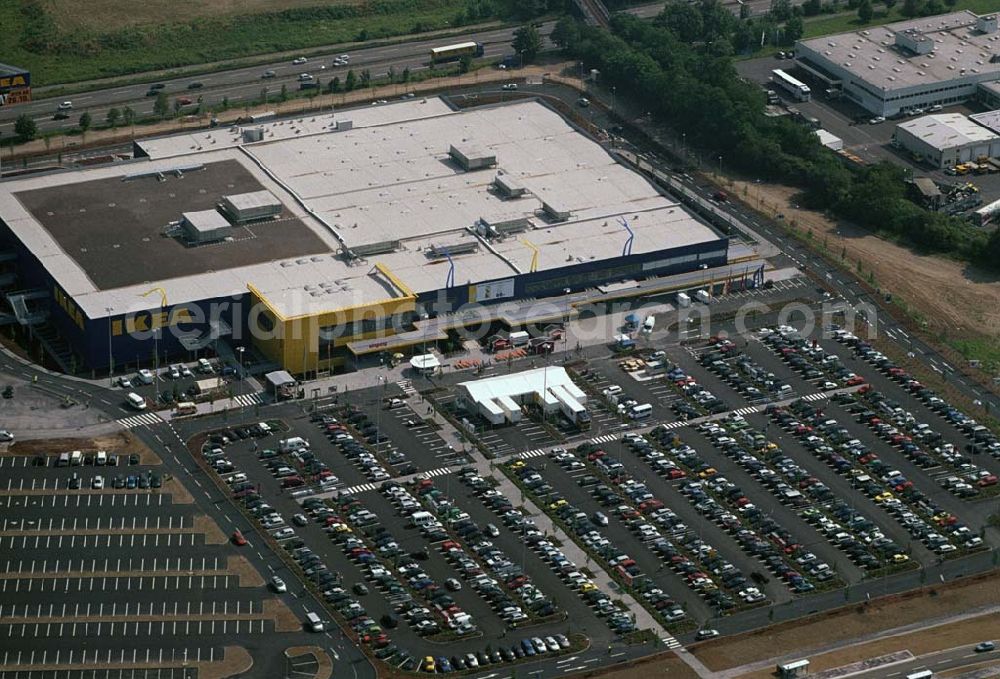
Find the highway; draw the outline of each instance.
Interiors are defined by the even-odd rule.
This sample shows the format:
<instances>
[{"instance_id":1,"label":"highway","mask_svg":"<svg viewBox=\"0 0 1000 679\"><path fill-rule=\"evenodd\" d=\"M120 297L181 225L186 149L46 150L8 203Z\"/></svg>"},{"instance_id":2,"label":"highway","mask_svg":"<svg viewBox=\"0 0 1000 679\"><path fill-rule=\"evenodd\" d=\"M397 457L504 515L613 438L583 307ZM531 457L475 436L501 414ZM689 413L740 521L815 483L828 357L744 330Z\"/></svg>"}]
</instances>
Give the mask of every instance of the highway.
<instances>
[{"instance_id":1,"label":"highway","mask_svg":"<svg viewBox=\"0 0 1000 679\"><path fill-rule=\"evenodd\" d=\"M930 670L936 673L951 670L966 668L970 671L976 668L981 669L989 667L995 667L1000 660L1000 651L996 650L990 652L978 653L974 651L975 643L917 657L912 660L900 663L870 671L864 671L856 675L868 679L903 679L909 674L925 670Z\"/></svg>"},{"instance_id":2,"label":"highway","mask_svg":"<svg viewBox=\"0 0 1000 679\"><path fill-rule=\"evenodd\" d=\"M411 41L346 51L342 46L330 46L301 65L293 65L291 57L255 66L159 80L151 72L143 83L111 87L63 97L40 98L24 105L0 108L0 137L13 135L13 122L19 116L26 113L35 120L40 130L69 130L76 127L80 116L85 111L89 112L96 123L103 123L110 108L130 106L139 118L153 115L154 96L147 96L150 84L163 84L172 110L175 98L188 97L194 102L183 109L194 112L199 96L206 107L217 105L227 98L231 102L259 99L264 88L272 95L277 95L283 84L290 92L299 89L299 74L308 73L325 85L336 76L343 82L349 69L358 74L367 68L374 78L384 77L391 66L397 74L408 68L415 73L429 68L429 51L433 47L468 39L484 43L486 60L513 54L511 45L515 28L507 27L471 33L462 37L415 38ZM662 10L664 3L657 2L628 9L629 13L642 18L653 18ZM764 14L769 10L770 0L748 0L752 15ZM54 120L59 102L70 100L74 107L63 120ZM546 39L556 22L550 21L538 25L547 49L553 47ZM351 58L349 66L332 67L333 60L346 52ZM729 0L723 3L738 15L740 0ZM44 97L47 87L36 88L36 97ZM197 89L187 89L194 81L203 85ZM265 71L274 71L272 79L262 77Z\"/></svg>"}]
</instances>

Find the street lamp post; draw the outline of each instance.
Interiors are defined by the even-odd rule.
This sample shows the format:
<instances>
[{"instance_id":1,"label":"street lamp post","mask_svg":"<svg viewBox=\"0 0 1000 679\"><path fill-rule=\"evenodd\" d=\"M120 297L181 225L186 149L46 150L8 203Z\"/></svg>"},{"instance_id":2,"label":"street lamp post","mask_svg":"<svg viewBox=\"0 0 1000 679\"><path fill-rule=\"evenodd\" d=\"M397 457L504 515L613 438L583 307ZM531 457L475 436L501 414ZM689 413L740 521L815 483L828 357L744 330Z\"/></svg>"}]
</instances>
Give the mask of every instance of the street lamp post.
<instances>
[{"instance_id":1,"label":"street lamp post","mask_svg":"<svg viewBox=\"0 0 1000 679\"><path fill-rule=\"evenodd\" d=\"M244 380L243 359L245 348L244 346L237 346L236 350L239 360L240 391L242 396L244 386ZM244 404L242 398L240 401L240 420L242 423L244 411Z\"/></svg>"},{"instance_id":2,"label":"street lamp post","mask_svg":"<svg viewBox=\"0 0 1000 679\"><path fill-rule=\"evenodd\" d=\"M613 117L616 111L616 86L611 86L612 96L612 104L611 111Z\"/></svg>"},{"instance_id":3,"label":"street lamp post","mask_svg":"<svg viewBox=\"0 0 1000 679\"><path fill-rule=\"evenodd\" d=\"M109 386L114 387L113 370L112 330L112 318L113 308L109 306L105 310L108 315L108 344L109 366Z\"/></svg>"},{"instance_id":4,"label":"street lamp post","mask_svg":"<svg viewBox=\"0 0 1000 679\"><path fill-rule=\"evenodd\" d=\"M722 175L722 162L723 158L722 155L718 155L719 167L719 173L718 173L721 178Z\"/></svg>"}]
</instances>

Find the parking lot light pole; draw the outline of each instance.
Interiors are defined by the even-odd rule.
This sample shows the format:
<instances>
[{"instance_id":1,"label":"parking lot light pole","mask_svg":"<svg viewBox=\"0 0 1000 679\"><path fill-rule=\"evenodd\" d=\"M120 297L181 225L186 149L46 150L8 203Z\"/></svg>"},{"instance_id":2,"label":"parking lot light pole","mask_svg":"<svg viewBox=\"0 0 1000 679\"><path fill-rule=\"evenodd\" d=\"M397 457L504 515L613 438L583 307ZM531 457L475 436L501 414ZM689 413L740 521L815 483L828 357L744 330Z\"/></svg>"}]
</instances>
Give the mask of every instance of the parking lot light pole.
<instances>
[{"instance_id":1,"label":"parking lot light pole","mask_svg":"<svg viewBox=\"0 0 1000 679\"><path fill-rule=\"evenodd\" d=\"M237 346L236 350L238 357L240 384L240 395L241 397L244 386L244 380L243 359L245 348L244 346ZM244 402L242 398L240 401L240 421L242 424L244 411Z\"/></svg>"},{"instance_id":2,"label":"parking lot light pole","mask_svg":"<svg viewBox=\"0 0 1000 679\"><path fill-rule=\"evenodd\" d=\"M112 332L112 318L113 308L109 306L105 310L108 315L108 344L109 366L109 386L114 387L113 367Z\"/></svg>"}]
</instances>

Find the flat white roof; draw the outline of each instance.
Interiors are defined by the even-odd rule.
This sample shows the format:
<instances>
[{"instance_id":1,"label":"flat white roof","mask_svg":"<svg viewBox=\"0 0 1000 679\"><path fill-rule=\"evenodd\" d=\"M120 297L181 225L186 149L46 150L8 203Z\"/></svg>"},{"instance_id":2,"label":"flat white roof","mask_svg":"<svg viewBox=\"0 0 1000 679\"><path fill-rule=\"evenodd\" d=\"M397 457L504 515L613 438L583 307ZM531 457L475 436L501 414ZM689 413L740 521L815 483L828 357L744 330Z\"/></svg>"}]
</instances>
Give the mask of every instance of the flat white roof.
<instances>
[{"instance_id":1,"label":"flat white roof","mask_svg":"<svg viewBox=\"0 0 1000 679\"><path fill-rule=\"evenodd\" d=\"M876 90L889 91L917 85L928 85L960 78L990 79L990 73L1000 77L1000 62L993 63L990 58L1000 51L1000 33L983 34L976 29L978 16L968 10L926 17L801 41L799 43L832 64L844 69ZM896 33L912 30L934 42L933 51L923 56L896 47Z\"/></svg>"},{"instance_id":2,"label":"flat white roof","mask_svg":"<svg viewBox=\"0 0 1000 679\"><path fill-rule=\"evenodd\" d=\"M997 134L971 120L964 115L956 113L923 116L897 125L897 129L905 131L938 150L943 150L962 147L972 144L990 143L1000 138Z\"/></svg>"},{"instance_id":3,"label":"flat white roof","mask_svg":"<svg viewBox=\"0 0 1000 679\"><path fill-rule=\"evenodd\" d=\"M573 382L566 370L560 366L548 366L525 371L459 383L458 387L464 389L469 399L476 403L490 403L503 397L518 398L528 395L542 396L548 390L558 388L577 400L586 400L585 394Z\"/></svg>"},{"instance_id":4,"label":"flat white roof","mask_svg":"<svg viewBox=\"0 0 1000 679\"><path fill-rule=\"evenodd\" d=\"M199 232L210 232L218 229L229 228L232 226L226 218L216 210L203 210L199 211L182 213L184 220L190 227Z\"/></svg>"},{"instance_id":5,"label":"flat white roof","mask_svg":"<svg viewBox=\"0 0 1000 679\"><path fill-rule=\"evenodd\" d=\"M171 304L244 294L252 283L283 315L290 316L358 306L401 294L372 268L380 262L416 293L444 288L451 264L435 251L454 248L455 284L473 283L530 272L533 251L520 242L525 238L539 248L538 271L620 255L627 235L618 220L627 219L635 234L631 253L636 254L720 239L720 235L662 194L642 176L617 163L601 146L579 133L558 114L535 100L456 112L437 99L413 100L335 114L356 121L353 130L332 131L330 115L264 123L266 141L240 146L238 132L216 130L141 141L151 160L13 179L0 183L0 217L43 262L51 274L90 318L103 317L108 306L117 314L149 309L151 301L140 296L152 287L163 287ZM13 194L27 190L223 161L237 161L264 189L247 197L271 195L283 204L285 217L298 219L326 245L326 252L158 280L155 261L148 262L150 280L134 286L100 290ZM497 168L464 172L448 157L451 144L480 148L497 156ZM481 219L491 223L527 219L529 231L484 245L469 231ZM499 170L528 189L521 199L502 200L489 189ZM550 225L540 211L543 201L566 206L573 214L568 222ZM384 243L392 244L358 260L349 259L344 251ZM186 172L181 182L198 182L197 172Z\"/></svg>"},{"instance_id":6,"label":"flat white roof","mask_svg":"<svg viewBox=\"0 0 1000 679\"><path fill-rule=\"evenodd\" d=\"M976 114L969 116L970 120L997 134L1000 134L1000 109ZM997 83L997 94L1000 95L1000 83Z\"/></svg>"}]
</instances>

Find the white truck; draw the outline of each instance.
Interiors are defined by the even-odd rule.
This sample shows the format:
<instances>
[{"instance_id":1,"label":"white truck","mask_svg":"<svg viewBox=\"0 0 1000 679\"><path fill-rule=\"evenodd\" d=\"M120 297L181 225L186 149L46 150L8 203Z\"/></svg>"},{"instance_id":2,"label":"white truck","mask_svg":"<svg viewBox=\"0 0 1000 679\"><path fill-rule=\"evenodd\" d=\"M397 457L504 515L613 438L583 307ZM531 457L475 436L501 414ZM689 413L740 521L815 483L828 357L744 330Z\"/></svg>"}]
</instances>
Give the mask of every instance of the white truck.
<instances>
[{"instance_id":1,"label":"white truck","mask_svg":"<svg viewBox=\"0 0 1000 679\"><path fill-rule=\"evenodd\" d=\"M677 303L680 308L685 308L690 307L691 303L691 299L689 295L684 292L679 292L676 296Z\"/></svg>"},{"instance_id":2,"label":"white truck","mask_svg":"<svg viewBox=\"0 0 1000 679\"><path fill-rule=\"evenodd\" d=\"M710 295L706 289L700 289L696 291L695 296L698 301L705 304L708 304L710 300Z\"/></svg>"}]
</instances>

